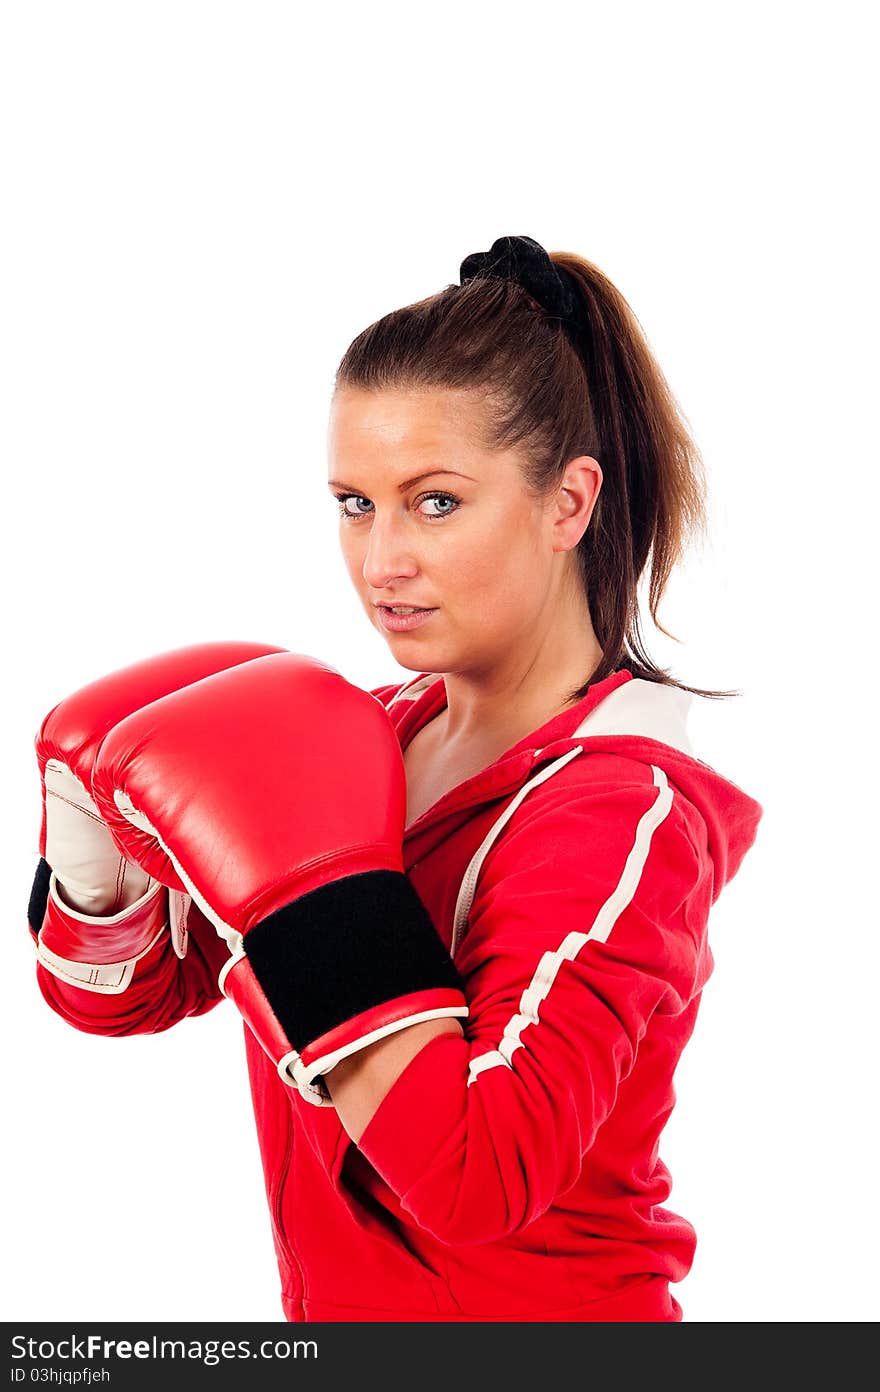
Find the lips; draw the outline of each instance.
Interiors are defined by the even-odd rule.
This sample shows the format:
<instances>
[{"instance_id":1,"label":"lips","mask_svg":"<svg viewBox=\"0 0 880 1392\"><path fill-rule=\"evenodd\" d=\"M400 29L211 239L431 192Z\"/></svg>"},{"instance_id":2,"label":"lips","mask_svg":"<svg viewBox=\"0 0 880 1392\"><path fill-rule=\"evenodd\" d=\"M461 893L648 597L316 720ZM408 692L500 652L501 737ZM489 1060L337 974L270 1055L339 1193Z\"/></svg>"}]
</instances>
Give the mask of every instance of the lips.
<instances>
[{"instance_id":1,"label":"lips","mask_svg":"<svg viewBox=\"0 0 880 1392\"><path fill-rule=\"evenodd\" d=\"M408 614L395 614L389 606L381 605L377 607L380 625L386 630L395 633L404 633L422 626L437 610L433 609L418 608Z\"/></svg>"}]
</instances>

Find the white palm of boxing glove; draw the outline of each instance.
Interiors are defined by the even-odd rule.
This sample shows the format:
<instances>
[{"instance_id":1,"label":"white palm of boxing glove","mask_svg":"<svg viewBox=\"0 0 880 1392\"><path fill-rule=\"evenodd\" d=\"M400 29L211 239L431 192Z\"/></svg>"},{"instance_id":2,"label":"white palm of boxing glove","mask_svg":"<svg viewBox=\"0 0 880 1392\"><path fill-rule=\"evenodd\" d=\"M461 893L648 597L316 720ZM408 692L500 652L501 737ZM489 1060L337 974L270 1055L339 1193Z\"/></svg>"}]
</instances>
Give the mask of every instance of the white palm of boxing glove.
<instances>
[{"instance_id":1,"label":"white palm of boxing glove","mask_svg":"<svg viewBox=\"0 0 880 1392\"><path fill-rule=\"evenodd\" d=\"M96 918L117 922L137 916L134 911L159 897L160 884L120 852L92 798L74 772L58 760L49 759L45 768L46 822L46 859L53 870L48 893L55 896L83 923ZM187 952L187 916L191 897L169 889L167 923L175 954L182 959ZM164 923L134 959L126 963L125 984L129 981L136 960L151 948ZM54 954L49 961L46 947L38 955L52 970L58 964Z\"/></svg>"},{"instance_id":2,"label":"white palm of boxing glove","mask_svg":"<svg viewBox=\"0 0 880 1392\"><path fill-rule=\"evenodd\" d=\"M149 875L120 852L90 795L73 771L57 759L48 759L45 770L46 822L46 859L54 871L56 887L70 907L89 915L114 914L129 907L146 893L154 882Z\"/></svg>"}]
</instances>

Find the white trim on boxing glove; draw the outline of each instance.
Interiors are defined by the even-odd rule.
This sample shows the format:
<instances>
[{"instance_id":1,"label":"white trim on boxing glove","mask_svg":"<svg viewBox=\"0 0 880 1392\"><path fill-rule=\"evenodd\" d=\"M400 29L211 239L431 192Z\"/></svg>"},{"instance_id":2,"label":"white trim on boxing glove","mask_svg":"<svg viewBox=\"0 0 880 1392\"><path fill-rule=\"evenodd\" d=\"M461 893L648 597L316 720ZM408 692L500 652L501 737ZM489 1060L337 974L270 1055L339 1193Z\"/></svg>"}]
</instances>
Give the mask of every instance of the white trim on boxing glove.
<instances>
[{"instance_id":1,"label":"white trim on boxing glove","mask_svg":"<svg viewBox=\"0 0 880 1392\"><path fill-rule=\"evenodd\" d=\"M158 929L143 948L130 958L113 962L95 963L64 957L48 948L39 933L34 943L37 960L45 969L62 981L88 991L104 994L120 994L128 988L138 961L149 953L172 922L183 923L184 953L186 938L185 920L189 897L169 889L169 917L162 915ZM117 914L104 916L90 915L77 910L64 902L59 893L56 874L53 870L49 882L49 898L63 918L88 925L93 937L96 925L109 928L122 924L148 907L164 888L159 881L152 881L149 889L140 899Z\"/></svg>"}]
</instances>

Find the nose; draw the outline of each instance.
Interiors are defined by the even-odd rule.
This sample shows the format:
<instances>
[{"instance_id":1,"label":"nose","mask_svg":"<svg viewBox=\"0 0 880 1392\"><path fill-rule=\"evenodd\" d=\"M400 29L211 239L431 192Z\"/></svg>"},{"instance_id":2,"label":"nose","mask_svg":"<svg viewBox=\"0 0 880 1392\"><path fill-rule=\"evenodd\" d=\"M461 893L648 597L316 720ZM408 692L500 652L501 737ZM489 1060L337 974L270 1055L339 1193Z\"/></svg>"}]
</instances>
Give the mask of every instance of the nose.
<instances>
[{"instance_id":1,"label":"nose","mask_svg":"<svg viewBox=\"0 0 880 1392\"><path fill-rule=\"evenodd\" d=\"M418 564L409 547L404 524L389 516L382 519L376 514L372 518L362 572L365 583L373 590L384 592L397 579L411 577L418 573Z\"/></svg>"}]
</instances>

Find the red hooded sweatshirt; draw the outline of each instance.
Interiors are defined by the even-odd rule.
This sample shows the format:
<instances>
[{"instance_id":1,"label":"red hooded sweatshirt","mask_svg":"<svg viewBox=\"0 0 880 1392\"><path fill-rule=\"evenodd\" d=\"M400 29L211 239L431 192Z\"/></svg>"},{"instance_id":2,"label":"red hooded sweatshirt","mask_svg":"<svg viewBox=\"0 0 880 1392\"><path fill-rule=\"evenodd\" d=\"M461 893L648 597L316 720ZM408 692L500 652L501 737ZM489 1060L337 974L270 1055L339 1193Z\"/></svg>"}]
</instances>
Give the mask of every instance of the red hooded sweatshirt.
<instances>
[{"instance_id":1,"label":"red hooded sweatshirt","mask_svg":"<svg viewBox=\"0 0 880 1392\"><path fill-rule=\"evenodd\" d=\"M697 1239L690 1223L664 1206L672 1185L657 1146L675 1101L673 1075L714 963L706 935L710 908L754 841L763 809L754 799L692 754L684 727L691 694L618 671L478 773L450 790L405 830L404 866L465 982L469 1011L462 1036L442 1035L419 1051L387 1093L356 1145L350 1140L333 1105L314 1105L286 1084L245 1025L244 1039L285 1314L289 1321L678 1321L683 1313L669 1286L689 1273ZM192 904L188 955L177 958L166 936L139 962L129 989L119 996L93 994L61 981L37 964L38 983L48 1004L78 1029L111 1035L157 1032L220 1003L217 974L229 953L225 942ZM443 677L425 673L404 683L373 689L398 731L401 747L447 703Z\"/></svg>"}]
</instances>

